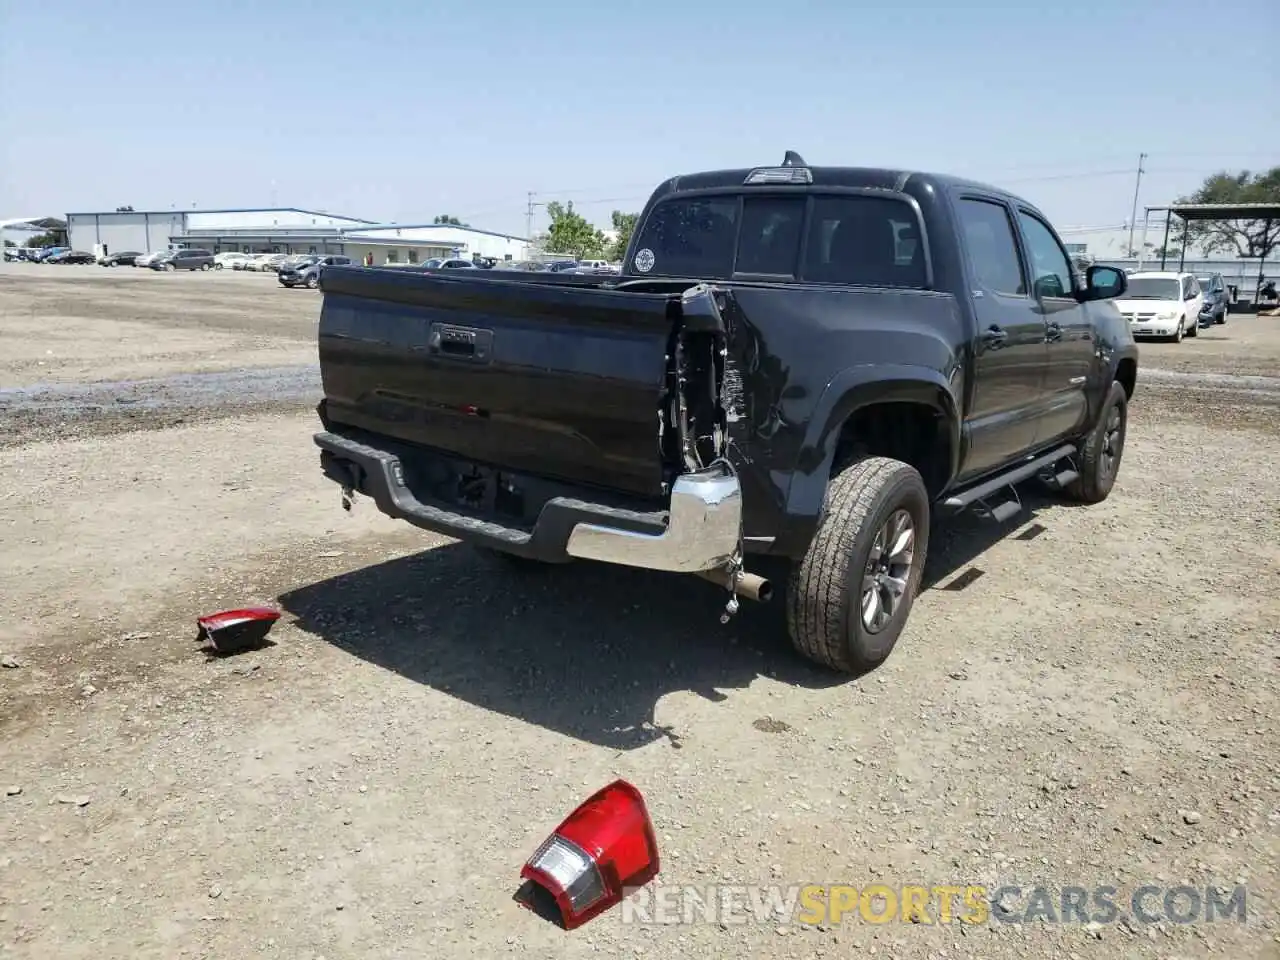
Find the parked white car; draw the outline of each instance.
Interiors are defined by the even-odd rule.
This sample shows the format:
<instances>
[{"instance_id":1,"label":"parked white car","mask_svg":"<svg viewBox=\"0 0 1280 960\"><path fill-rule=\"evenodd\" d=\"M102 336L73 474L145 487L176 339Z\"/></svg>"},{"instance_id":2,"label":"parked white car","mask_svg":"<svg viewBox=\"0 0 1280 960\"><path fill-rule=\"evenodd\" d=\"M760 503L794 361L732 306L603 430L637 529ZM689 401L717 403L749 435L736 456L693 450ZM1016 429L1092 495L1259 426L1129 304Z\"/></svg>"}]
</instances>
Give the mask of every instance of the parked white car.
<instances>
[{"instance_id":1,"label":"parked white car","mask_svg":"<svg viewBox=\"0 0 1280 960\"><path fill-rule=\"evenodd\" d=\"M265 272L274 268L278 263L284 259L286 255L274 253L253 254L250 260L246 261L241 269L261 272Z\"/></svg>"},{"instance_id":2,"label":"parked white car","mask_svg":"<svg viewBox=\"0 0 1280 960\"><path fill-rule=\"evenodd\" d=\"M1128 289L1124 298L1114 301L1121 314L1129 323L1132 334L1136 337L1165 337L1180 342L1184 335L1197 337L1200 312L1203 306L1203 292L1195 276L1187 272L1135 272L1128 279Z\"/></svg>"},{"instance_id":3,"label":"parked white car","mask_svg":"<svg viewBox=\"0 0 1280 960\"><path fill-rule=\"evenodd\" d=\"M134 263L134 267L150 267L153 262L157 259L168 254L169 250L159 250L143 254L135 258Z\"/></svg>"},{"instance_id":4,"label":"parked white car","mask_svg":"<svg viewBox=\"0 0 1280 960\"><path fill-rule=\"evenodd\" d=\"M246 262L252 259L251 255L240 252L222 252L214 255L214 268L219 270L224 269L238 269Z\"/></svg>"}]
</instances>

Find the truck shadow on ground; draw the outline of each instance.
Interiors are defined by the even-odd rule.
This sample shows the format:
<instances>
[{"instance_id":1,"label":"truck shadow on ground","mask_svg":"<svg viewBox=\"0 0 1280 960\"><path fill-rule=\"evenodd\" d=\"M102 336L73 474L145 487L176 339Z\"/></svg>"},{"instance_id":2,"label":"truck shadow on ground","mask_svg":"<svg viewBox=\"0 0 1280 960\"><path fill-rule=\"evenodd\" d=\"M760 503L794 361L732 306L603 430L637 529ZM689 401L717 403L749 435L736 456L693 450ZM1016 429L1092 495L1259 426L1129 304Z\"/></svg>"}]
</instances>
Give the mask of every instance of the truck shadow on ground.
<instances>
[{"instance_id":1,"label":"truck shadow on ground","mask_svg":"<svg viewBox=\"0 0 1280 960\"><path fill-rule=\"evenodd\" d=\"M462 544L449 544L302 586L278 598L299 627L360 658L484 708L600 746L628 750L665 738L678 747L682 732L655 725L654 706L665 694L688 690L719 702L729 698L721 690L744 688L760 675L810 689L849 683L850 677L813 666L792 651L786 637L784 579L775 580L775 598L765 606L744 601L736 617L723 627L718 621L727 596L721 589L698 578L588 563L526 569ZM965 516L942 527L931 549L924 582L926 589L942 583L1001 538L1033 521L1035 503L1031 511L1004 525ZM781 564L760 571L781 579Z\"/></svg>"}]
</instances>

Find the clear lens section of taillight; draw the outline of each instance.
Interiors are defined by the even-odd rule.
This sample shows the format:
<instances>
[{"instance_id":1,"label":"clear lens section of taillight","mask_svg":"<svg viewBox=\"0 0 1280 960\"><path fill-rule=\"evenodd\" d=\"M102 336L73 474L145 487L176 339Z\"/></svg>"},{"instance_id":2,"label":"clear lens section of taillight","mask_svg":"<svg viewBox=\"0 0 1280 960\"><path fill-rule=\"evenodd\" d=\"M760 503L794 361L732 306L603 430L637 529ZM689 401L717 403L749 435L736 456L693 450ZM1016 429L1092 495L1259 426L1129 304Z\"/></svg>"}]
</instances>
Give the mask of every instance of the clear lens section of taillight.
<instances>
[{"instance_id":1,"label":"clear lens section of taillight","mask_svg":"<svg viewBox=\"0 0 1280 960\"><path fill-rule=\"evenodd\" d=\"M528 862L529 867L544 873L556 883L568 898L575 913L580 913L598 902L606 893L604 882L594 862L589 855L575 844L553 834L537 849Z\"/></svg>"}]
</instances>

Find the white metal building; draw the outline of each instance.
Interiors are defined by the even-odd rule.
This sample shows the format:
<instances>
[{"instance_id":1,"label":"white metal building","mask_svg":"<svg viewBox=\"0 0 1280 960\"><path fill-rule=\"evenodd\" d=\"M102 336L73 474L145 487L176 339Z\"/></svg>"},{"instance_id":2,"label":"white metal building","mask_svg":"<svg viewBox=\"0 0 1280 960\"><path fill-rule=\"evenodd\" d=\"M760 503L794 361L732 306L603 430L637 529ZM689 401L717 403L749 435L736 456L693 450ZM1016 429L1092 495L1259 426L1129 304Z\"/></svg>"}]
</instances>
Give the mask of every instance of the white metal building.
<instances>
[{"instance_id":1,"label":"white metal building","mask_svg":"<svg viewBox=\"0 0 1280 960\"><path fill-rule=\"evenodd\" d=\"M375 225L345 228L341 232L342 253L361 263L367 255L372 254L375 264L420 262L437 257L458 257L470 259L474 256L490 257L500 260L519 260L527 257L529 243L524 238L468 227L449 225L426 224L422 225Z\"/></svg>"},{"instance_id":2,"label":"white metal building","mask_svg":"<svg viewBox=\"0 0 1280 960\"><path fill-rule=\"evenodd\" d=\"M204 246L215 250L301 252L310 252L308 248L327 247L343 228L371 225L371 221L293 208L256 209L84 212L67 214L69 245L74 249L100 253L163 250L175 245Z\"/></svg>"},{"instance_id":3,"label":"white metal building","mask_svg":"<svg viewBox=\"0 0 1280 960\"><path fill-rule=\"evenodd\" d=\"M102 254L131 251L148 252L177 246L202 247L217 252L339 253L361 262L370 254L376 264L421 262L436 257L491 257L501 260L525 259L529 245L524 238L469 227L433 224L415 225L381 224L367 220L293 208L246 209L82 212L67 214L68 243L73 249Z\"/></svg>"}]
</instances>

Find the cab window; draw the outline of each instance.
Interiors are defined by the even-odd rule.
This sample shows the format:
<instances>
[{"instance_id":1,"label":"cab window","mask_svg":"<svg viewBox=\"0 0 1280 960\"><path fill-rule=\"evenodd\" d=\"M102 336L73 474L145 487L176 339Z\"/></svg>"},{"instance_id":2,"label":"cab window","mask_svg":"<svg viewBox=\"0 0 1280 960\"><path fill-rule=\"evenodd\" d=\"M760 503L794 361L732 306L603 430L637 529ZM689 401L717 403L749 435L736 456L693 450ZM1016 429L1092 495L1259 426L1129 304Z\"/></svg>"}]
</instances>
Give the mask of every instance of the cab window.
<instances>
[{"instance_id":1,"label":"cab window","mask_svg":"<svg viewBox=\"0 0 1280 960\"><path fill-rule=\"evenodd\" d=\"M1019 219L1031 262L1033 278L1033 292L1040 297L1067 297L1074 291L1073 271L1069 259L1053 232L1042 220L1022 209L1019 213Z\"/></svg>"},{"instance_id":2,"label":"cab window","mask_svg":"<svg viewBox=\"0 0 1280 960\"><path fill-rule=\"evenodd\" d=\"M1012 296L1026 296L1027 292L1022 264L1013 227L1006 208L1001 204L985 200L965 198L958 205L959 217L970 261L978 284L991 292Z\"/></svg>"},{"instance_id":3,"label":"cab window","mask_svg":"<svg viewBox=\"0 0 1280 960\"><path fill-rule=\"evenodd\" d=\"M925 288L927 280L925 257L915 210L904 201L890 197L821 195L815 197L809 226L802 280L853 285Z\"/></svg>"}]
</instances>

